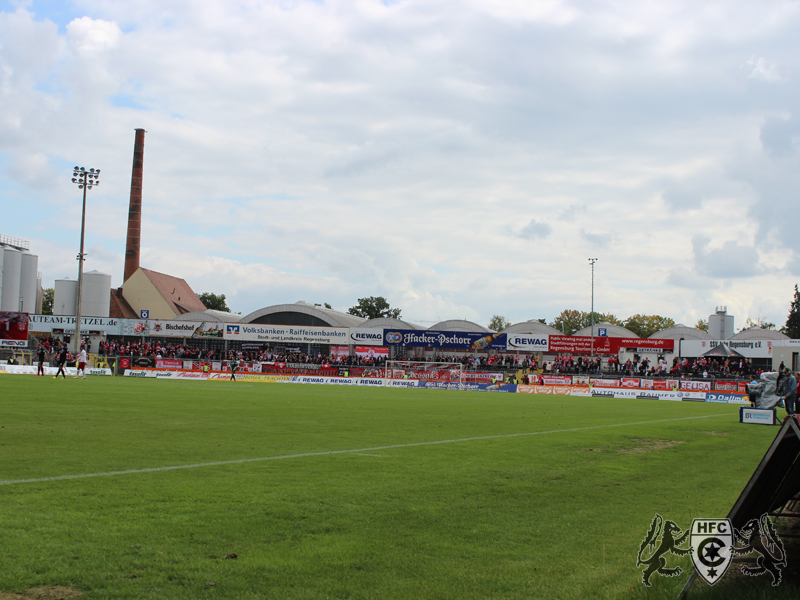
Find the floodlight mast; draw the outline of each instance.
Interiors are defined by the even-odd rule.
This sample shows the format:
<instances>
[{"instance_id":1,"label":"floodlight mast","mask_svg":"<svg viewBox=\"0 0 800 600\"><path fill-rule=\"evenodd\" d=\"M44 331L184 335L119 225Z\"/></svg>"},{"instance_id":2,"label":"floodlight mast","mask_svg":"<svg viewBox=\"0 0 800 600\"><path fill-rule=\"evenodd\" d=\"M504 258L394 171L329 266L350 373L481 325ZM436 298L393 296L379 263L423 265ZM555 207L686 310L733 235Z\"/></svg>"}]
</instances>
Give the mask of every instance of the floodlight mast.
<instances>
[{"instance_id":1,"label":"floodlight mast","mask_svg":"<svg viewBox=\"0 0 800 600\"><path fill-rule=\"evenodd\" d=\"M590 258L588 259L591 264L591 358L592 364L594 361L594 269L595 263L599 260L596 258Z\"/></svg>"},{"instance_id":2,"label":"floodlight mast","mask_svg":"<svg viewBox=\"0 0 800 600\"><path fill-rule=\"evenodd\" d=\"M75 343L74 347L77 354L80 350L80 345L81 335L80 331L81 319L82 287L83 263L85 259L84 247L86 202L87 190L91 189L99 184L100 169L91 168L87 170L83 167L76 166L73 173L72 182L78 185L78 188L83 190L83 195L80 244L80 251L77 257L79 263L78 284L76 311Z\"/></svg>"}]
</instances>

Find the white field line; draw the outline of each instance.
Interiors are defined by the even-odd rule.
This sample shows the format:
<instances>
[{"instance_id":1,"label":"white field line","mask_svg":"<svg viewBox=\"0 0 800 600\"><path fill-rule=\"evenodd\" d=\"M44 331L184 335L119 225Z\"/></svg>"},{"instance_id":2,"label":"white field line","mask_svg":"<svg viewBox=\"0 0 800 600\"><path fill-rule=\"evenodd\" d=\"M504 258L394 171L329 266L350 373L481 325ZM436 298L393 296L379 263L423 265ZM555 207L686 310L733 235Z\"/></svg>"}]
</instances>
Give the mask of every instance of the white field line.
<instances>
[{"instance_id":1,"label":"white field line","mask_svg":"<svg viewBox=\"0 0 800 600\"><path fill-rule=\"evenodd\" d=\"M432 441L389 445L355 449L324 451L231 460L126 470L96 473L65 475L49 477L0 481L0 486L27 483L36 483L98 477L104 477L169 471L277 460L345 454L367 453L376 451L443 444L552 434L574 432L609 428L662 423L727 416L736 416L732 413L721 413L719 414L628 423L613 424L534 432L528 432Z\"/></svg>"}]
</instances>

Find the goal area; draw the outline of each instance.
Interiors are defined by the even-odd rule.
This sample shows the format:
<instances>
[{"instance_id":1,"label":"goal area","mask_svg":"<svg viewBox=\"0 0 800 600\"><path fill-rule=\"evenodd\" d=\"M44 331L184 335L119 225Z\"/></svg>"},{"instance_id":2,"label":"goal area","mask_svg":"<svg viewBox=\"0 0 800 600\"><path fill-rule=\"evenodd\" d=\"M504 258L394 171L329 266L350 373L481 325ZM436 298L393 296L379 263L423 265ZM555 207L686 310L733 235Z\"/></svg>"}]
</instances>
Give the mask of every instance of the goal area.
<instances>
[{"instance_id":1,"label":"goal area","mask_svg":"<svg viewBox=\"0 0 800 600\"><path fill-rule=\"evenodd\" d=\"M427 381L449 382L458 384L459 389L463 388L464 380L463 366L461 363L447 362L402 361L390 360L385 364L384 373L384 380L409 379Z\"/></svg>"}]
</instances>

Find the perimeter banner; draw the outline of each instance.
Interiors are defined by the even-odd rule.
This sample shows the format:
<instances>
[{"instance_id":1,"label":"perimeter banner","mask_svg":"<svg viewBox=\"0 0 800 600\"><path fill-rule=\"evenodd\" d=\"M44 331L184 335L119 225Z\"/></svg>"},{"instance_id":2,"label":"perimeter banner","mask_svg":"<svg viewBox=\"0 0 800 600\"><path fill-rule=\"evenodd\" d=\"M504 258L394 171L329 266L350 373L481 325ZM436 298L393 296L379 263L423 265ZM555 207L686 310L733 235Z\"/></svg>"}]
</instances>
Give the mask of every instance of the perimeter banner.
<instances>
[{"instance_id":1,"label":"perimeter banner","mask_svg":"<svg viewBox=\"0 0 800 600\"><path fill-rule=\"evenodd\" d=\"M266 342L297 343L308 344L333 344L340 345L349 343L349 328L343 327L297 326L288 326L264 324L225 324L223 339L230 340L240 340Z\"/></svg>"},{"instance_id":2,"label":"perimeter banner","mask_svg":"<svg viewBox=\"0 0 800 600\"><path fill-rule=\"evenodd\" d=\"M27 342L29 319L29 313L13 312L0 312L0 346L23 347L27 346Z\"/></svg>"}]
</instances>

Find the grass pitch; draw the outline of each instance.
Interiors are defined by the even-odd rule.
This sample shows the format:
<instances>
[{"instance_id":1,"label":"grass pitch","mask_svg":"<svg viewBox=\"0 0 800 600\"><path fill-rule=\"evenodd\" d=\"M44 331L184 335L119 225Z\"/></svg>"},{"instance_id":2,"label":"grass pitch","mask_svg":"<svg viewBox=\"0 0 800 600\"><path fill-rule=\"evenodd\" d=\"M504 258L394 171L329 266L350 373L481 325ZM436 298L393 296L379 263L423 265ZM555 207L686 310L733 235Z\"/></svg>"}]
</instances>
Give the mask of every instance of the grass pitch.
<instances>
[{"instance_id":1,"label":"grass pitch","mask_svg":"<svg viewBox=\"0 0 800 600\"><path fill-rule=\"evenodd\" d=\"M690 573L689 561L670 558L670 566L684 565L685 574L671 580L654 574L652 589L643 588L635 556L656 512L686 528L694 517L725 517L778 429L738 424L738 407L712 404L423 390L354 388L309 385L109 379L69 380L1 375L0 392L0 598L33 597L30 588L52 588L86 598L233 598L467 599L490 598L675 598ZM689 598L734 597L797 598L798 589L789 581L774 590L763 576L719 591L696 584Z\"/></svg>"}]
</instances>

